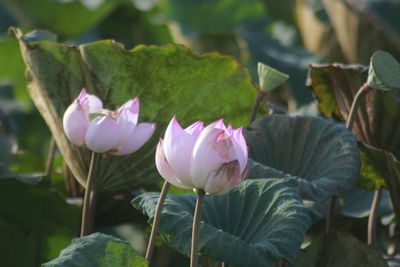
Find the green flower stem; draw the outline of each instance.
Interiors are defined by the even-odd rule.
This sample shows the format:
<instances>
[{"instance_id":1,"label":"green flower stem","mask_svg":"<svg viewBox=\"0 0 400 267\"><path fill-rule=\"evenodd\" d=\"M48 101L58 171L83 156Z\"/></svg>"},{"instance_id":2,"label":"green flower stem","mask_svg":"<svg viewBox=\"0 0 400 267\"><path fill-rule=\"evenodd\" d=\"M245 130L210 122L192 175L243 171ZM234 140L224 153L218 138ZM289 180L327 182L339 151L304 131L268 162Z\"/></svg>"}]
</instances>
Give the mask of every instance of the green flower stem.
<instances>
[{"instance_id":1,"label":"green flower stem","mask_svg":"<svg viewBox=\"0 0 400 267\"><path fill-rule=\"evenodd\" d=\"M370 88L366 82L359 90L355 96L349 112L349 115L346 124L346 128L350 130L351 130L353 124L357 114L358 108L362 100L366 93L368 93L371 88L371 86Z\"/></svg>"},{"instance_id":2,"label":"green flower stem","mask_svg":"<svg viewBox=\"0 0 400 267\"><path fill-rule=\"evenodd\" d=\"M259 90L257 96L257 97L253 105L251 115L249 121L249 125L255 120L258 108L260 104L261 103L262 103L265 98L266 94L261 90Z\"/></svg>"},{"instance_id":3,"label":"green flower stem","mask_svg":"<svg viewBox=\"0 0 400 267\"><path fill-rule=\"evenodd\" d=\"M378 209L382 194L382 189L380 188L376 190L375 190L370 212L368 223L368 245L375 245L376 233L376 227L377 215Z\"/></svg>"},{"instance_id":4,"label":"green flower stem","mask_svg":"<svg viewBox=\"0 0 400 267\"><path fill-rule=\"evenodd\" d=\"M198 248L199 234L200 226L202 211L202 207L205 195L205 191L201 189L197 189L197 198L194 216L193 222L192 235L191 256L190 263L190 267L197 267L198 265Z\"/></svg>"},{"instance_id":5,"label":"green flower stem","mask_svg":"<svg viewBox=\"0 0 400 267\"><path fill-rule=\"evenodd\" d=\"M163 207L166 196L169 189L169 182L165 181L162 188L158 202L156 208L155 214L154 216L152 229L145 257L148 262L150 266L155 244L159 226L162 208Z\"/></svg>"},{"instance_id":6,"label":"green flower stem","mask_svg":"<svg viewBox=\"0 0 400 267\"><path fill-rule=\"evenodd\" d=\"M81 226L81 230L80 237L86 236L92 232L94 211L93 212L94 204L94 198L95 200L94 194L92 191L93 182L94 180L94 173L96 168L97 162L98 154L92 151L90 164L87 178L86 187L84 198L82 218Z\"/></svg>"}]
</instances>

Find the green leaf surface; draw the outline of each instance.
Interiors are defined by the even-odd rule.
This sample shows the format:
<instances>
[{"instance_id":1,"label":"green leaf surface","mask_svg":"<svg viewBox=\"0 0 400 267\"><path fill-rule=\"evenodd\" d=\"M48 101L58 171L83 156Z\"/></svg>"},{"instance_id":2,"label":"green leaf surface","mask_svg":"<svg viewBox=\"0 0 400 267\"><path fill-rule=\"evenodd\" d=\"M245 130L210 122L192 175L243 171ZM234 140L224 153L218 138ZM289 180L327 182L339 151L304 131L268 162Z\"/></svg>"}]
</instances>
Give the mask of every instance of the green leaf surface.
<instances>
[{"instance_id":1,"label":"green leaf surface","mask_svg":"<svg viewBox=\"0 0 400 267\"><path fill-rule=\"evenodd\" d=\"M165 6L165 10L168 17L172 20L180 24L182 28L187 30L188 32L205 33L214 33L229 30L243 23L260 18L264 12L262 4L257 0L220 0L216 1L212 0L168 0Z\"/></svg>"},{"instance_id":2,"label":"green leaf surface","mask_svg":"<svg viewBox=\"0 0 400 267\"><path fill-rule=\"evenodd\" d=\"M248 130L244 132L249 151L249 157L257 163L250 168L248 178L271 178L276 177L292 179L296 181L302 198L317 201L323 201L333 195L340 195L349 191L353 186L355 181L359 174L360 162L357 149L357 143L353 134L342 126L321 118L309 117L292 117L281 115L270 115L254 121Z\"/></svg>"},{"instance_id":3,"label":"green leaf surface","mask_svg":"<svg viewBox=\"0 0 400 267\"><path fill-rule=\"evenodd\" d=\"M47 41L25 43L19 32L15 31L20 43L24 59L27 64L30 94L35 104L49 126L56 140L58 147L71 171L81 184L85 184L90 152L85 148L78 148L70 143L63 132L62 117L65 110L78 95L82 87L88 88L88 93L93 93L100 97L108 108L119 106L138 95L141 101L140 120L157 122L157 130L150 142L133 155L127 156L113 156L100 160L100 167L96 175L95 187L97 191L111 191L126 190L136 186L154 183L159 177L154 164L154 153L156 144L166 125L175 114L183 126L199 119L208 123L222 117L237 127L246 123L256 92L248 72L233 59L215 53L199 56L183 46L171 45L163 47L151 46L139 46L130 51L125 50L121 45L112 41L101 41L76 47Z\"/></svg>"},{"instance_id":4,"label":"green leaf surface","mask_svg":"<svg viewBox=\"0 0 400 267\"><path fill-rule=\"evenodd\" d=\"M34 6L30 0L5 0L1 2L11 15L20 23L28 27L48 29L64 37L71 37L76 36L84 32L99 22L118 6L122 2L118 0L61 0L35 0Z\"/></svg>"},{"instance_id":5,"label":"green leaf surface","mask_svg":"<svg viewBox=\"0 0 400 267\"><path fill-rule=\"evenodd\" d=\"M393 58L391 54L384 51L377 51L371 58L368 79L368 85L376 89L388 91L394 89L400 89L400 64Z\"/></svg>"},{"instance_id":6,"label":"green leaf surface","mask_svg":"<svg viewBox=\"0 0 400 267\"><path fill-rule=\"evenodd\" d=\"M139 255L130 245L128 242L119 239L113 236L100 233L95 233L88 236L73 239L71 244L61 252L59 257L42 265L42 266L49 267L53 266L56 267L74 267L83 266L87 267L114 266L139 267L144 267L148 266L146 260Z\"/></svg>"},{"instance_id":7,"label":"green leaf surface","mask_svg":"<svg viewBox=\"0 0 400 267\"><path fill-rule=\"evenodd\" d=\"M278 259L285 259L292 262L295 258L310 222L308 214L309 210L304 206L298 196L293 182L276 179L245 180L241 185L225 195L211 195L205 197L200 232L199 250L202 255L237 266L273 266ZM191 194L177 195L168 194L162 211L160 227L160 232L166 242L181 253L186 255L190 255L190 245L193 215L195 206L196 196ZM154 216L155 209L160 193L146 193L139 196L132 201L133 205L151 218Z\"/></svg>"},{"instance_id":8,"label":"green leaf surface","mask_svg":"<svg viewBox=\"0 0 400 267\"><path fill-rule=\"evenodd\" d=\"M378 251L362 242L357 239L348 233L336 231L332 233L332 238L330 242L329 257L325 266L328 267L339 267L337 266L356 267L362 266L369 267L384 267L388 266L383 258ZM294 265L296 267L317 266L320 261L325 241L322 233L313 240L312 244L303 251L301 251Z\"/></svg>"}]
</instances>

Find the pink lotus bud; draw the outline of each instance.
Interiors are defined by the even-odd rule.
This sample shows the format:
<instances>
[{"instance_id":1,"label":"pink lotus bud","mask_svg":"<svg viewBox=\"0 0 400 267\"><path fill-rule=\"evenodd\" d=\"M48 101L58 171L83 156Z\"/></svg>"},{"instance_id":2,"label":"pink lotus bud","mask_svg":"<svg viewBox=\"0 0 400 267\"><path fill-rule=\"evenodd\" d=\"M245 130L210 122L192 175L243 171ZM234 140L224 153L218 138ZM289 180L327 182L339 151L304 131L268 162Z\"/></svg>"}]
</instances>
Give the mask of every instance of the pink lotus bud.
<instances>
[{"instance_id":1,"label":"pink lotus bud","mask_svg":"<svg viewBox=\"0 0 400 267\"><path fill-rule=\"evenodd\" d=\"M229 191L241 183L246 173L248 153L246 145L241 128L234 130L231 125L225 126L222 120L217 121L204 128L202 122L197 122L185 129L182 129L175 117L171 121L166 131L164 140L159 143L156 154L156 164L161 176L174 185L182 188L193 187L191 188L204 189L207 193L214 194L221 194Z\"/></svg>"},{"instance_id":2,"label":"pink lotus bud","mask_svg":"<svg viewBox=\"0 0 400 267\"><path fill-rule=\"evenodd\" d=\"M115 120L113 119L111 113L110 115L97 117L92 120L89 124L85 137L85 142L87 147L94 152L100 153L107 152L111 150L117 146L120 141L122 134L120 128Z\"/></svg>"},{"instance_id":3,"label":"pink lotus bud","mask_svg":"<svg viewBox=\"0 0 400 267\"><path fill-rule=\"evenodd\" d=\"M64 114L63 119L63 126L66 134L69 139L73 143L77 145L83 145L85 136L89 123L89 113L95 113L100 112L102 108L102 103L100 99L93 95L87 94L85 88L83 88L80 94L68 108Z\"/></svg>"}]
</instances>

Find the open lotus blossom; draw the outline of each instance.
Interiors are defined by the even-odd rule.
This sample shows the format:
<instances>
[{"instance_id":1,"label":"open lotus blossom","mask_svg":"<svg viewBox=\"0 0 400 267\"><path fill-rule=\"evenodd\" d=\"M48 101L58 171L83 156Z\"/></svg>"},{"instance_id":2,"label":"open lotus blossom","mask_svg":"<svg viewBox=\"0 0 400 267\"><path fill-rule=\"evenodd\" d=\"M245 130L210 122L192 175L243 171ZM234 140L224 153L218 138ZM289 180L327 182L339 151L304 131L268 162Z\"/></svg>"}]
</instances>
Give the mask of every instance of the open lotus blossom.
<instances>
[{"instance_id":1,"label":"open lotus blossom","mask_svg":"<svg viewBox=\"0 0 400 267\"><path fill-rule=\"evenodd\" d=\"M77 145L85 145L91 150L98 153L107 152L116 155L124 155L132 153L136 151L145 144L154 132L155 128L155 123L141 123L137 124L139 113L139 99L137 98L128 101L118 109L114 111L103 109L103 105L100 99L94 95L88 94L84 88L79 95L67 109L64 115L63 120L64 131L71 142Z\"/></svg>"},{"instance_id":2,"label":"open lotus blossom","mask_svg":"<svg viewBox=\"0 0 400 267\"><path fill-rule=\"evenodd\" d=\"M184 129L180 126L175 116L168 125L164 138L159 141L156 153L156 165L158 170L162 177L175 186L186 189L191 188L202 189L209 194L222 194L228 192L242 182L247 171L247 163L248 155L247 146L242 133L242 128L234 129L229 124L227 128L222 119L215 122L205 127L203 122L198 121Z\"/></svg>"}]
</instances>

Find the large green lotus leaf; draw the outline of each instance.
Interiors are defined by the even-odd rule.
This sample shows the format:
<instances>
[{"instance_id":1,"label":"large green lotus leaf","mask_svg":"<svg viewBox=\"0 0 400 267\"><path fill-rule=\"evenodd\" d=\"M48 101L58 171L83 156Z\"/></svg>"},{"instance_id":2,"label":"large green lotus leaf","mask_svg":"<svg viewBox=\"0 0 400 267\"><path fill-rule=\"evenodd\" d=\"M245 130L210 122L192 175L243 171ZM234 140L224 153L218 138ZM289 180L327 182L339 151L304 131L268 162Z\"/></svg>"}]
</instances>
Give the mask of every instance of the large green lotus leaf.
<instances>
[{"instance_id":1,"label":"large green lotus leaf","mask_svg":"<svg viewBox=\"0 0 400 267\"><path fill-rule=\"evenodd\" d=\"M336 1L322 0L327 11L337 38L344 54L349 63L355 63L368 64L371 56L377 50L384 50L389 52L396 58L400 58L400 27L398 21L398 15L400 11L400 4L398 1L384 0L380 1L370 0L340 0Z\"/></svg>"},{"instance_id":2,"label":"large green lotus leaf","mask_svg":"<svg viewBox=\"0 0 400 267\"><path fill-rule=\"evenodd\" d=\"M83 266L87 267L110 266L144 267L148 266L146 260L139 255L130 245L128 242L119 239L113 236L100 233L95 233L88 236L73 239L71 245L62 250L59 257L42 265L46 267L73 267Z\"/></svg>"},{"instance_id":3,"label":"large green lotus leaf","mask_svg":"<svg viewBox=\"0 0 400 267\"><path fill-rule=\"evenodd\" d=\"M167 0L165 6L165 11L167 16L172 20L180 24L183 29L189 32L208 33L214 33L229 30L234 27L244 23L247 21L260 18L264 12L264 8L260 1L256 0L220 0L216 1L212 0Z\"/></svg>"},{"instance_id":4,"label":"large green lotus leaf","mask_svg":"<svg viewBox=\"0 0 400 267\"><path fill-rule=\"evenodd\" d=\"M252 164L247 178L263 178L276 177L293 179L297 182L302 198L317 201L323 201L333 195L340 195L346 193L352 188L359 173L360 163L355 136L342 126L321 118L299 116L295 117L280 115L271 115L256 120L244 134L249 148L249 157L258 164Z\"/></svg>"},{"instance_id":5,"label":"large green lotus leaf","mask_svg":"<svg viewBox=\"0 0 400 267\"><path fill-rule=\"evenodd\" d=\"M394 90L387 92L379 90L371 90L364 98L359 107L353 126L351 130L355 133L358 139L367 146L360 146L361 157L363 161L362 168L362 178L358 183L366 189L374 189L379 187L385 185L386 171L378 171L381 167L372 165L378 163L368 159L371 157L366 154L370 150L383 150L394 155L385 158L398 158L400 155L400 130L397 126L400 122L400 90ZM309 83L319 101L319 108L322 114L327 117L336 117L343 120L347 120L350 107L356 93L362 85L366 82L368 73L367 68L361 66L347 65L311 65L309 75Z\"/></svg>"},{"instance_id":6,"label":"large green lotus leaf","mask_svg":"<svg viewBox=\"0 0 400 267\"><path fill-rule=\"evenodd\" d=\"M384 267L388 266L382 256L378 251L362 242L358 240L353 236L345 232L335 231L332 235L330 243L329 257L325 266L330 267L344 266L349 267L357 267L361 266L370 267ZM320 234L313 240L311 245L304 250L301 251L294 265L296 267L315 266L319 265L325 242L324 234Z\"/></svg>"},{"instance_id":7,"label":"large green lotus leaf","mask_svg":"<svg viewBox=\"0 0 400 267\"><path fill-rule=\"evenodd\" d=\"M308 214L309 210L303 205L296 191L294 182L278 179L245 180L241 185L225 195L211 195L205 197L200 232L199 250L202 255L237 266L273 266L278 259L285 259L292 262L298 251L310 222ZM160 232L166 243L185 255L190 254L192 224L196 198L194 194L176 195L168 194L161 215ZM133 205L151 218L154 216L155 209L160 193L146 193L139 196L132 201Z\"/></svg>"},{"instance_id":8,"label":"large green lotus leaf","mask_svg":"<svg viewBox=\"0 0 400 267\"><path fill-rule=\"evenodd\" d=\"M31 0L1 0L8 12L11 14L23 25L27 27L42 28L50 30L64 37L72 37L81 34L99 22L118 6L122 2L119 0L36 0L34 5Z\"/></svg>"},{"instance_id":9,"label":"large green lotus leaf","mask_svg":"<svg viewBox=\"0 0 400 267\"><path fill-rule=\"evenodd\" d=\"M89 92L97 95L103 100L107 108L113 108L138 95L141 102L140 119L146 121L156 121L158 128L150 142L131 156L113 156L100 160L100 166L96 174L95 187L96 191L110 191L128 189L135 186L153 183L159 176L155 170L154 153L156 144L166 125L175 114L183 126L199 119L208 123L222 117L236 126L245 124L256 93L247 70L242 67L234 59L216 54L197 55L183 46L171 45L163 47L151 46L139 46L130 51L125 50L121 45L112 41L101 41L76 47L48 41L26 42L18 31L14 31L17 35L28 70L29 92L36 106L48 125L67 164L76 178L84 185L88 168L89 151L85 148L79 148L70 143L63 132L62 117L65 110L78 95L82 87L87 87Z\"/></svg>"}]
</instances>

